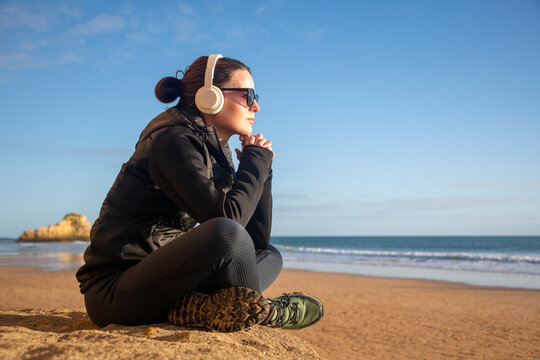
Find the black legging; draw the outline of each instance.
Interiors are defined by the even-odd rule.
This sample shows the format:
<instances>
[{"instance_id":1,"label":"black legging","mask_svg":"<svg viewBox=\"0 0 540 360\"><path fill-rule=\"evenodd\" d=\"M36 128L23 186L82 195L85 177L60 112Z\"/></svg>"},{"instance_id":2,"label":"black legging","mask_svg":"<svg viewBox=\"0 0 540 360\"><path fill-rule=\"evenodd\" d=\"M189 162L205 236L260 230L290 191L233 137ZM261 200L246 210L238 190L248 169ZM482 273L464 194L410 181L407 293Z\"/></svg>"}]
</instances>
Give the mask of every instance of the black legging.
<instances>
[{"instance_id":1,"label":"black legging","mask_svg":"<svg viewBox=\"0 0 540 360\"><path fill-rule=\"evenodd\" d=\"M209 220L151 253L137 264L120 273L101 280L92 285L85 294L85 302L88 314L92 321L99 326L105 326L111 323L130 325L136 325L154 323L165 321L168 310L175 299L194 291L209 292L233 286L241 286L251 288L261 293L275 281L282 268L282 257L278 250L271 245L266 249L255 249L252 239L244 228L235 221L227 218L215 218Z\"/></svg>"}]
</instances>

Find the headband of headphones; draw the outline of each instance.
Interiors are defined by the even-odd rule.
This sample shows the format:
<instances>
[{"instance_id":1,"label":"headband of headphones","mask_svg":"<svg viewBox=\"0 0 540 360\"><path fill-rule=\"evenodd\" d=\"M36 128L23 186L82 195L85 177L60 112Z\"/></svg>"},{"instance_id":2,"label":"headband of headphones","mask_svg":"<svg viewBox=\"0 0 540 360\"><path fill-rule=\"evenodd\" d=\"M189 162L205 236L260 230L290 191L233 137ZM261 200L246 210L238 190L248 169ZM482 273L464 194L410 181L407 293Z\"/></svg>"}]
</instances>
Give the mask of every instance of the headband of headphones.
<instances>
[{"instance_id":1,"label":"headband of headphones","mask_svg":"<svg viewBox=\"0 0 540 360\"><path fill-rule=\"evenodd\" d=\"M216 114L220 112L223 107L224 101L223 93L221 91L218 87L213 86L213 80L215 67L218 60L223 57L221 54L212 54L208 56L205 74L204 86L199 89L196 94L195 99L196 106L202 113L211 114Z\"/></svg>"}]
</instances>

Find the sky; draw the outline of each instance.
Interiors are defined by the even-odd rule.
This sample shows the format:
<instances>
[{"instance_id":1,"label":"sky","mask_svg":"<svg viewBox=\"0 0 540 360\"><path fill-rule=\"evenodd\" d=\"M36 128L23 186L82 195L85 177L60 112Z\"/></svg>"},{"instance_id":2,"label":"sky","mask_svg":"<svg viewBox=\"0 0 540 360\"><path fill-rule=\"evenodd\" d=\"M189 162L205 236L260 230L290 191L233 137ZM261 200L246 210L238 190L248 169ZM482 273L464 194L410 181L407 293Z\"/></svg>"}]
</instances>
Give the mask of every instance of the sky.
<instances>
[{"instance_id":1,"label":"sky","mask_svg":"<svg viewBox=\"0 0 540 360\"><path fill-rule=\"evenodd\" d=\"M0 1L0 237L17 237L25 230L57 223L69 211L85 215L92 224L122 164L129 160L140 133L147 123L167 107L152 95L156 81L190 65L199 56L217 53L240 60L251 68L262 111L256 114L254 130L271 140L276 157L273 162L273 236L322 235L540 235L540 0L498 1L206 1ZM231 149L239 146L236 136L230 140Z\"/></svg>"}]
</instances>

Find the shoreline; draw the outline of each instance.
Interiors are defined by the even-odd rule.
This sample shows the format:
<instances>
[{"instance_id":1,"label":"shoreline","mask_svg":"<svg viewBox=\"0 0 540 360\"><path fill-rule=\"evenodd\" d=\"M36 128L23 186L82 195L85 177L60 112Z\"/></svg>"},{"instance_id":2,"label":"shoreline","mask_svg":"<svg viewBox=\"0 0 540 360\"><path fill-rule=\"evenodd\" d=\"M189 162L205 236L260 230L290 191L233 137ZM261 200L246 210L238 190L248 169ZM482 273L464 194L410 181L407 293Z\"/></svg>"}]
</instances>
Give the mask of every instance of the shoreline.
<instances>
[{"instance_id":1,"label":"shoreline","mask_svg":"<svg viewBox=\"0 0 540 360\"><path fill-rule=\"evenodd\" d=\"M426 268L399 266L375 265L341 264L312 262L290 262L283 267L289 269L312 271L325 273L346 274L380 278L437 281L483 287L491 287L530 290L540 290L540 276L531 274L511 273L464 270L451 270L435 268ZM428 271L429 276L425 275Z\"/></svg>"},{"instance_id":2,"label":"shoreline","mask_svg":"<svg viewBox=\"0 0 540 360\"><path fill-rule=\"evenodd\" d=\"M285 262L283 269L288 270L308 271L310 272L361 276L374 278L404 280L434 281L471 286L507 289L540 291L540 276L526 274L473 271L405 267L380 265L366 265L307 262ZM18 259L1 259L0 268L36 268L47 272L62 271L75 271L83 264L72 266L74 262L82 259L82 254L62 253L55 253L65 265L58 266L54 265L50 258L43 258L29 257L26 263L19 263L25 258L19 256ZM431 272L429 278L423 272ZM517 280L517 283L510 283L511 280Z\"/></svg>"}]
</instances>

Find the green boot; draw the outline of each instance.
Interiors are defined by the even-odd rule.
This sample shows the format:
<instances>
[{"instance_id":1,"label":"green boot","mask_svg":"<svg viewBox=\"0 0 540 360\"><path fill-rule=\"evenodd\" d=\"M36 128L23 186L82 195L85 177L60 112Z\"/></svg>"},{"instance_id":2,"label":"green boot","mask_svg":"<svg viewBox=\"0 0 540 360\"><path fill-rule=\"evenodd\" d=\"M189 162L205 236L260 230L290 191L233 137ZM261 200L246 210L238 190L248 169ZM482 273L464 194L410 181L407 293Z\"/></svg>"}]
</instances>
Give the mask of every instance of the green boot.
<instances>
[{"instance_id":1,"label":"green boot","mask_svg":"<svg viewBox=\"0 0 540 360\"><path fill-rule=\"evenodd\" d=\"M263 325L276 328L293 329L300 329L314 324L322 318L324 312L323 303L311 295L299 292L289 293L274 299L267 299L271 304L272 309L267 319L262 321L259 325Z\"/></svg>"}]
</instances>

